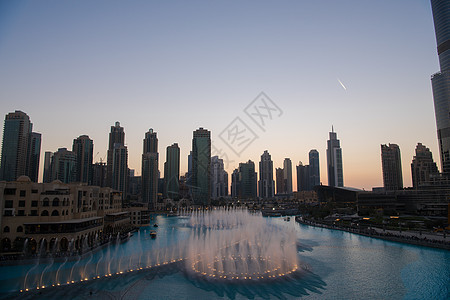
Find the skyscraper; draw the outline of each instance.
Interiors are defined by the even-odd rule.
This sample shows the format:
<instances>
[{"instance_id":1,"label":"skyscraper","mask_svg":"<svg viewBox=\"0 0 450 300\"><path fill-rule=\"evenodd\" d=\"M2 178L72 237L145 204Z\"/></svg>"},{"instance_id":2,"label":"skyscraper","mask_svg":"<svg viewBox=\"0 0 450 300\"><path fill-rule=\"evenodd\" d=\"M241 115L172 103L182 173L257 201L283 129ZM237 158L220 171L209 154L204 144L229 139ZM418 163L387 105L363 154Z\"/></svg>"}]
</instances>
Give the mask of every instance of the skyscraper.
<instances>
[{"instance_id":1,"label":"skyscraper","mask_svg":"<svg viewBox=\"0 0 450 300\"><path fill-rule=\"evenodd\" d=\"M276 188L276 194L284 194L285 192L285 183L284 172L283 168L276 168L275 171L275 176L276 182L275 180Z\"/></svg>"},{"instance_id":2,"label":"skyscraper","mask_svg":"<svg viewBox=\"0 0 450 300\"><path fill-rule=\"evenodd\" d=\"M240 169L234 169L231 176L231 194L232 198L237 198L239 197L240 189L239 170Z\"/></svg>"},{"instance_id":3,"label":"skyscraper","mask_svg":"<svg viewBox=\"0 0 450 300\"><path fill-rule=\"evenodd\" d=\"M285 184L284 185L284 194L292 194L293 190L292 185L292 163L290 159L291 158L285 158L283 164L283 175Z\"/></svg>"},{"instance_id":4,"label":"skyscraper","mask_svg":"<svg viewBox=\"0 0 450 300\"><path fill-rule=\"evenodd\" d=\"M342 150L340 147L340 142L337 138L337 133L335 133L332 126L332 132L329 133L329 139L327 142L327 154L328 176L328 185L334 187L344 187L343 178L343 169L342 154Z\"/></svg>"},{"instance_id":5,"label":"skyscraper","mask_svg":"<svg viewBox=\"0 0 450 300\"><path fill-rule=\"evenodd\" d=\"M228 173L224 170L224 166L223 159L221 159L217 156L213 156L211 159L211 167L210 165L211 173L211 199L217 199L228 195Z\"/></svg>"},{"instance_id":6,"label":"skyscraper","mask_svg":"<svg viewBox=\"0 0 450 300\"><path fill-rule=\"evenodd\" d=\"M270 155L266 149L261 156L261 160L259 164L259 184L258 182L259 188L259 197L265 199L274 197L274 186L275 186L273 178L273 162Z\"/></svg>"},{"instance_id":7,"label":"skyscraper","mask_svg":"<svg viewBox=\"0 0 450 300\"><path fill-rule=\"evenodd\" d=\"M92 184L93 168L93 141L87 135L83 135L73 140L73 145L72 150L75 154L77 159L76 168L76 182L88 183L90 185Z\"/></svg>"},{"instance_id":8,"label":"skyscraper","mask_svg":"<svg viewBox=\"0 0 450 300\"><path fill-rule=\"evenodd\" d=\"M193 132L192 149L192 195L195 204L200 205L210 205L211 185L210 173L211 155L211 144L210 131L200 128Z\"/></svg>"},{"instance_id":9,"label":"skyscraper","mask_svg":"<svg viewBox=\"0 0 450 300\"><path fill-rule=\"evenodd\" d=\"M433 176L438 176L439 172L435 162L433 160L432 154L430 150L426 147L420 143L418 143L415 150L416 155L413 158L411 165L412 179L413 183L413 187L417 189L423 184L430 181Z\"/></svg>"},{"instance_id":10,"label":"skyscraper","mask_svg":"<svg viewBox=\"0 0 450 300\"><path fill-rule=\"evenodd\" d=\"M64 183L70 183L76 181L76 154L73 152L66 149L68 148L59 148L58 151L53 154L50 168L51 170L51 178L50 182L55 180L59 180Z\"/></svg>"},{"instance_id":11,"label":"skyscraper","mask_svg":"<svg viewBox=\"0 0 450 300\"><path fill-rule=\"evenodd\" d=\"M124 128L120 126L120 122L115 122L115 126L111 126L111 131L109 135L109 145L107 153L107 172L106 176L107 180L107 186L109 187L113 187L113 168L114 170L113 162L114 152L115 146L119 147L120 146L124 146L124 139L125 137Z\"/></svg>"},{"instance_id":12,"label":"skyscraper","mask_svg":"<svg viewBox=\"0 0 450 300\"><path fill-rule=\"evenodd\" d=\"M310 177L310 167L309 165L305 165L300 161L298 166L296 167L297 173L297 190L298 192L311 190Z\"/></svg>"},{"instance_id":13,"label":"skyscraper","mask_svg":"<svg viewBox=\"0 0 450 300\"><path fill-rule=\"evenodd\" d=\"M164 165L164 196L173 199L177 200L180 198L179 193L179 188L180 166L180 149L177 142L166 148L166 161Z\"/></svg>"},{"instance_id":14,"label":"skyscraper","mask_svg":"<svg viewBox=\"0 0 450 300\"><path fill-rule=\"evenodd\" d=\"M149 209L153 210L157 201L158 193L158 182L159 178L158 161L158 141L156 132L153 131L153 129L149 129L149 130L145 135L143 142L142 169L142 196L143 202L148 204Z\"/></svg>"},{"instance_id":15,"label":"skyscraper","mask_svg":"<svg viewBox=\"0 0 450 300\"><path fill-rule=\"evenodd\" d=\"M50 183L52 178L51 169L51 161L53 154L52 152L48 151L46 151L44 157L44 163L43 178L43 182L46 183Z\"/></svg>"},{"instance_id":16,"label":"skyscraper","mask_svg":"<svg viewBox=\"0 0 450 300\"><path fill-rule=\"evenodd\" d=\"M238 197L241 199L257 199L257 174L255 171L255 165L253 161L250 160L246 163L239 163L239 186L240 188Z\"/></svg>"},{"instance_id":17,"label":"skyscraper","mask_svg":"<svg viewBox=\"0 0 450 300\"><path fill-rule=\"evenodd\" d=\"M41 141L41 133L31 132L29 136L29 141L27 157L27 170L26 174L30 177L31 181L36 182L38 182L39 166L40 157Z\"/></svg>"},{"instance_id":18,"label":"skyscraper","mask_svg":"<svg viewBox=\"0 0 450 300\"><path fill-rule=\"evenodd\" d=\"M382 144L381 147L382 169L383 175L383 181L385 190L390 191L395 190L399 190L403 189L402 169L401 162L400 150L398 145L394 144L389 144L389 146Z\"/></svg>"},{"instance_id":19,"label":"skyscraper","mask_svg":"<svg viewBox=\"0 0 450 300\"><path fill-rule=\"evenodd\" d=\"M442 169L443 174L450 177L450 88L450 32L449 28L450 20L450 2L447 0L431 0L437 45L437 52L439 57L440 71L431 77L434 101L437 131Z\"/></svg>"},{"instance_id":20,"label":"skyscraper","mask_svg":"<svg viewBox=\"0 0 450 300\"><path fill-rule=\"evenodd\" d=\"M309 189L313 189L315 186L320 185L320 172L319 157L319 153L316 149L312 149L309 153Z\"/></svg>"},{"instance_id":21,"label":"skyscraper","mask_svg":"<svg viewBox=\"0 0 450 300\"><path fill-rule=\"evenodd\" d=\"M28 115L21 111L17 110L6 115L4 123L2 149L0 171L0 180L11 181L16 180L20 175L28 175L32 181L37 181L37 174L39 167L39 163L41 139L41 135L37 133L32 133L32 124Z\"/></svg>"},{"instance_id":22,"label":"skyscraper","mask_svg":"<svg viewBox=\"0 0 450 300\"><path fill-rule=\"evenodd\" d=\"M114 146L112 153L112 188L121 192L122 192L122 200L126 198L126 193L128 189L128 152L127 147L121 144L117 143Z\"/></svg>"}]
</instances>

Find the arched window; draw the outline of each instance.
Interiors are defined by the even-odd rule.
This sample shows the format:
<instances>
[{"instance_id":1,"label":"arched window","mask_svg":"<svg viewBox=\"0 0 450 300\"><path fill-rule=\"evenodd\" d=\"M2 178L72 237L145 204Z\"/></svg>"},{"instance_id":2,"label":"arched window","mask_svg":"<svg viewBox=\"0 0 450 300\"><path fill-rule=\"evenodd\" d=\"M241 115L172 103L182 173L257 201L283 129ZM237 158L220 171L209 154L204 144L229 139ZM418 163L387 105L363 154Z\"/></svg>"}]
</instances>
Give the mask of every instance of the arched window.
<instances>
[{"instance_id":1,"label":"arched window","mask_svg":"<svg viewBox=\"0 0 450 300\"><path fill-rule=\"evenodd\" d=\"M23 227L22 226L18 226L17 228L17 232L23 232Z\"/></svg>"},{"instance_id":2,"label":"arched window","mask_svg":"<svg viewBox=\"0 0 450 300\"><path fill-rule=\"evenodd\" d=\"M9 226L5 226L4 228L4 232L7 233L11 232L10 231L10 230Z\"/></svg>"},{"instance_id":3,"label":"arched window","mask_svg":"<svg viewBox=\"0 0 450 300\"><path fill-rule=\"evenodd\" d=\"M65 211L63 209L62 211L62 216L66 215L65 214Z\"/></svg>"},{"instance_id":4,"label":"arched window","mask_svg":"<svg viewBox=\"0 0 450 300\"><path fill-rule=\"evenodd\" d=\"M44 198L43 201L43 205L44 207L48 207L49 205L49 199L48 198Z\"/></svg>"},{"instance_id":5,"label":"arched window","mask_svg":"<svg viewBox=\"0 0 450 300\"><path fill-rule=\"evenodd\" d=\"M51 215L54 216L59 216L59 212L57 210L53 210Z\"/></svg>"},{"instance_id":6,"label":"arched window","mask_svg":"<svg viewBox=\"0 0 450 300\"><path fill-rule=\"evenodd\" d=\"M47 210L43 210L41 214L41 216L49 216L49 212Z\"/></svg>"},{"instance_id":7,"label":"arched window","mask_svg":"<svg viewBox=\"0 0 450 300\"><path fill-rule=\"evenodd\" d=\"M59 198L54 198L53 201L52 206L59 206Z\"/></svg>"}]
</instances>

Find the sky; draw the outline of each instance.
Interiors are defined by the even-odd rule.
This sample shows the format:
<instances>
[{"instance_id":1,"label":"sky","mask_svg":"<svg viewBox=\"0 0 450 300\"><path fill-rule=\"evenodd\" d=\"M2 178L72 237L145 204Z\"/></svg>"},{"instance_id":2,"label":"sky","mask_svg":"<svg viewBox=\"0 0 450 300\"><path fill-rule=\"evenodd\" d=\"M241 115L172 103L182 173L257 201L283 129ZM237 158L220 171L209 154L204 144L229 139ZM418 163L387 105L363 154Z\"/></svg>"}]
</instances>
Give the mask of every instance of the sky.
<instances>
[{"instance_id":1,"label":"sky","mask_svg":"<svg viewBox=\"0 0 450 300\"><path fill-rule=\"evenodd\" d=\"M257 165L264 150L269 150L275 167L282 167L284 158L289 156L293 165L294 191L296 187L295 167L300 161L308 165L308 152L313 148L319 150L321 183L327 184L326 145L332 125L340 140L343 154L344 185L369 190L383 185L380 144L397 143L401 151L404 186L411 186L411 163L418 141L429 147L439 168L440 164L430 77L439 70L431 8L429 0L255 1L85 1L0 1L0 117L20 109L30 115L34 131L42 133L40 179L46 150L53 152L62 147L71 149L74 138L86 134L94 141L94 161L106 160L109 130L117 120L124 128L129 154L129 167L140 175L144 134L151 128L158 133L159 165L162 176L167 146L178 142L181 152L181 173L187 172L187 157L192 146L192 132L201 126L211 131L214 154L224 157L228 173L250 159ZM227 134L230 128L240 128L251 134L250 142L237 150ZM275 110L265 110L264 126L257 126L261 119L251 113L262 91Z\"/></svg>"}]
</instances>

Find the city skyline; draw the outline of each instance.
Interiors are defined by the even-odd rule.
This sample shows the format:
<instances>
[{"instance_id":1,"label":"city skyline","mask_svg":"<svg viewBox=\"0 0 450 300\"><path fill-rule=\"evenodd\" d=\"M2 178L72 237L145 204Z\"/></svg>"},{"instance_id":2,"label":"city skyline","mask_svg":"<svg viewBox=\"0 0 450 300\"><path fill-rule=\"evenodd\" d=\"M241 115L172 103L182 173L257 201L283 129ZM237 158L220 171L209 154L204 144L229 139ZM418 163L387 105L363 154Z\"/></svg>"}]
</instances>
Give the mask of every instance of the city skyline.
<instances>
[{"instance_id":1,"label":"city skyline","mask_svg":"<svg viewBox=\"0 0 450 300\"><path fill-rule=\"evenodd\" d=\"M41 181L45 151L56 152L58 148L71 148L73 139L86 134L94 141L94 162L106 159L109 127L118 120L126 133L125 142L128 149L128 166L140 176L142 136L150 127L159 133L159 169L162 174L166 147L178 142L180 148L180 174L187 172L187 159L191 146L191 131L201 127L210 129L213 145L227 154L232 162L224 168L230 175L240 162L251 160L257 162L263 150L269 150L275 168L282 167L284 158L289 157L295 167L299 161L307 162L310 149L317 149L322 159L320 174L327 174L325 160L327 134L333 124L339 135L343 152L345 186L369 189L383 185L379 144L397 143L402 150L402 168L405 187L412 186L410 166L417 142L428 146L441 171L430 77L439 69L431 7L429 1L399 1L395 3L364 3L349 1L337 4L331 1L324 4L284 2L281 6L266 2L232 3L205 3L199 10L183 3L142 3L127 6L116 3L104 11L101 2L89 5L90 10L86 13L87 3L74 3L70 6L56 3L49 8L37 3L6 4L1 13L0 80L1 115L20 109L33 119L34 131L42 134L40 173ZM282 116L271 120L263 131L245 115L244 110L262 90L283 110ZM237 156L218 136L238 115L259 137ZM386 123L381 119L394 120L396 127ZM326 184L328 176L322 175L321 182ZM81 26L79 15L84 15L85 21ZM228 19L235 19L235 25L230 25ZM403 45L411 45L406 52ZM129 22L128 14L135 17Z\"/></svg>"}]
</instances>

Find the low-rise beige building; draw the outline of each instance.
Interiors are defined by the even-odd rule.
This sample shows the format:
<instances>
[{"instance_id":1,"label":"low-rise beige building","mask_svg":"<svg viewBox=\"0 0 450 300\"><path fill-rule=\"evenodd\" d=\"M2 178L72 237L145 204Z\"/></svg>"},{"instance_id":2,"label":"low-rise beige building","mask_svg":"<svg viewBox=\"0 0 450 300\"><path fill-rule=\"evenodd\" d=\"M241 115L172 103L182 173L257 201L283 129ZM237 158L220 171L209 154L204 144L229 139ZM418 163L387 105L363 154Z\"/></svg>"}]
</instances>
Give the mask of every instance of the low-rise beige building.
<instances>
[{"instance_id":1,"label":"low-rise beige building","mask_svg":"<svg viewBox=\"0 0 450 300\"><path fill-rule=\"evenodd\" d=\"M89 186L79 183L64 184L60 181L54 181L50 183L33 183L27 176L22 176L13 182L0 182L0 207L1 211L0 220L1 227L0 238L0 252L18 252L30 255L38 253L42 254L46 252L84 252L108 240L119 233L126 233L131 229L131 225L128 211L122 211L121 193L105 187Z\"/></svg>"}]
</instances>

